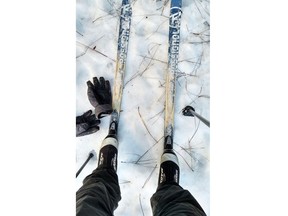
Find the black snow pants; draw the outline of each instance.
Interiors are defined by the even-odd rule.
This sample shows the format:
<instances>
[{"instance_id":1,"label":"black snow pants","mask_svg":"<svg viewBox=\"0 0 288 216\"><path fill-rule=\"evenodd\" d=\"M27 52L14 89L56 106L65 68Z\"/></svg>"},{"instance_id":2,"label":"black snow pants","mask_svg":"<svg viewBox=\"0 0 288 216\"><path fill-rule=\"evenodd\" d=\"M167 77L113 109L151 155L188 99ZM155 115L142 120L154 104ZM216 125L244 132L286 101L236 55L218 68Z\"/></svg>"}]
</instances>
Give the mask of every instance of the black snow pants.
<instances>
[{"instance_id":1,"label":"black snow pants","mask_svg":"<svg viewBox=\"0 0 288 216\"><path fill-rule=\"evenodd\" d=\"M119 200L121 200L120 189L116 172L112 169L95 169L92 173L84 179L82 187L76 192L76 216L104 216L113 215L113 211L117 208ZM185 190L177 184L165 184L159 186L151 199L151 204L154 216L169 216L173 215L182 216L204 216L206 215L201 207L196 200L190 193L188 190Z\"/></svg>"},{"instance_id":2,"label":"black snow pants","mask_svg":"<svg viewBox=\"0 0 288 216\"><path fill-rule=\"evenodd\" d=\"M191 194L188 190L185 190L180 186L176 183L166 183L168 184L159 185L156 191L150 199L153 213L153 216L176 216L174 215L181 216L206 216L205 212L195 198Z\"/></svg>"},{"instance_id":3,"label":"black snow pants","mask_svg":"<svg viewBox=\"0 0 288 216\"><path fill-rule=\"evenodd\" d=\"M117 208L119 200L121 200L120 189L118 181L118 177L116 173L113 169L96 169L84 179L82 187L76 192L76 216L104 216L113 215L113 211Z\"/></svg>"}]
</instances>

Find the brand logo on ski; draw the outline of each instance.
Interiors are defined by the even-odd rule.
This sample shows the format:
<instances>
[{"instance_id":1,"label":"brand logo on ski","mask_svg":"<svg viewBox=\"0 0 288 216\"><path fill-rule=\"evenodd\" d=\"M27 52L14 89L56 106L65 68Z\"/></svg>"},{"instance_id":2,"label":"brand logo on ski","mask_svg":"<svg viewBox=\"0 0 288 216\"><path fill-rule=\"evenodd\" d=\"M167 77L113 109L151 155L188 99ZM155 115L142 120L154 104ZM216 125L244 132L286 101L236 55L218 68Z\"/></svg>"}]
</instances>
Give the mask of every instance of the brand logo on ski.
<instances>
[{"instance_id":1,"label":"brand logo on ski","mask_svg":"<svg viewBox=\"0 0 288 216\"><path fill-rule=\"evenodd\" d=\"M132 12L132 9L130 4L125 4L127 5L123 5L121 8L122 12L120 16L120 17L126 19L124 20L128 20L129 17L127 16L130 16Z\"/></svg>"},{"instance_id":2,"label":"brand logo on ski","mask_svg":"<svg viewBox=\"0 0 288 216\"><path fill-rule=\"evenodd\" d=\"M178 66L179 45L180 39L180 30L181 18L182 12L180 7L172 7L171 10L169 25L170 25L169 36L170 40L169 53L169 62L170 68L172 71L176 71Z\"/></svg>"},{"instance_id":3,"label":"brand logo on ski","mask_svg":"<svg viewBox=\"0 0 288 216\"><path fill-rule=\"evenodd\" d=\"M171 14L170 17L170 21L169 26L172 28L178 28L176 29L180 28L180 24L181 24L180 20L181 20L182 11L180 7L173 7L169 10L171 11L170 14Z\"/></svg>"},{"instance_id":4,"label":"brand logo on ski","mask_svg":"<svg viewBox=\"0 0 288 216\"><path fill-rule=\"evenodd\" d=\"M120 27L122 31L120 33L120 37L119 35L120 40L118 44L118 50L120 51L119 56L119 63L121 64L125 64L126 60L127 50L128 43L130 31L130 25L131 19L132 9L130 4L128 4L121 7L122 14L121 12L121 25ZM120 72L122 71L121 69Z\"/></svg>"}]
</instances>

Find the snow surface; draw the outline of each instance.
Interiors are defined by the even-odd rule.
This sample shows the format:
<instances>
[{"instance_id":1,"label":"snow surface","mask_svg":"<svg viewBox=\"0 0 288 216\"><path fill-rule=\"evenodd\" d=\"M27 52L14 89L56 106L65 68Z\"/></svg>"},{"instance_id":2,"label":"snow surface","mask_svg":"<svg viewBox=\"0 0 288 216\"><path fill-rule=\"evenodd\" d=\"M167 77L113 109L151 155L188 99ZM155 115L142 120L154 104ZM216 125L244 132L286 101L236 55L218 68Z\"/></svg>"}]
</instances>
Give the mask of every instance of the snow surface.
<instances>
[{"instance_id":1,"label":"snow surface","mask_svg":"<svg viewBox=\"0 0 288 216\"><path fill-rule=\"evenodd\" d=\"M163 146L165 89L165 71L167 67L168 33L168 25L170 1L136 0L132 2L132 20L124 88L123 94L119 127L119 143L118 172L122 198L114 215L152 215L150 204L150 198L156 189L157 185L160 158ZM184 188L189 190L202 206L207 214L210 215L210 189L209 185L210 179L209 158L210 132L208 127L195 118L182 116L181 111L187 104L193 106L197 112L209 120L210 100L210 72L209 68L210 36L210 28L209 1L195 1L183 0L181 29L180 38L179 72L177 76L175 108L175 131L174 146L179 159L180 167L180 185ZM110 80L112 87L116 62L119 18L121 1L95 0L77 0L76 7L76 111L76 115L80 115L87 110L92 108L86 94L87 89L86 82L96 76ZM109 117L104 117L101 122L100 129L97 133L84 137L76 138L76 166L75 173L85 161L90 151L94 149L98 154L101 143L108 131ZM81 187L83 179L97 167L97 158L93 159L86 166L76 180L76 190Z\"/></svg>"}]
</instances>

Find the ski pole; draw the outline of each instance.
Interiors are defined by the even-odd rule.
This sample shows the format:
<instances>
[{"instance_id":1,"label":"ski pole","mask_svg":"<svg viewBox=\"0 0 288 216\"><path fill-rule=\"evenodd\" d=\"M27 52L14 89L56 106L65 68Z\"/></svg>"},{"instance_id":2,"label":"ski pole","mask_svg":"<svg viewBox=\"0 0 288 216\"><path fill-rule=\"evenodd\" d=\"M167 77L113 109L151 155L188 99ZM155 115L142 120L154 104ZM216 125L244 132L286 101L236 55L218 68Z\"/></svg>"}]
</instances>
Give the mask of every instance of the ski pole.
<instances>
[{"instance_id":1,"label":"ski pole","mask_svg":"<svg viewBox=\"0 0 288 216\"><path fill-rule=\"evenodd\" d=\"M210 122L204 118L200 115L196 113L194 108L190 106L186 106L186 107L182 109L182 114L185 116L190 116L194 117L195 116L200 120L206 125L210 128Z\"/></svg>"},{"instance_id":2,"label":"ski pole","mask_svg":"<svg viewBox=\"0 0 288 216\"><path fill-rule=\"evenodd\" d=\"M93 150L89 153L88 157L84 163L77 172L76 175L76 179L77 177L81 172L86 165L93 156L94 158L95 152Z\"/></svg>"}]
</instances>

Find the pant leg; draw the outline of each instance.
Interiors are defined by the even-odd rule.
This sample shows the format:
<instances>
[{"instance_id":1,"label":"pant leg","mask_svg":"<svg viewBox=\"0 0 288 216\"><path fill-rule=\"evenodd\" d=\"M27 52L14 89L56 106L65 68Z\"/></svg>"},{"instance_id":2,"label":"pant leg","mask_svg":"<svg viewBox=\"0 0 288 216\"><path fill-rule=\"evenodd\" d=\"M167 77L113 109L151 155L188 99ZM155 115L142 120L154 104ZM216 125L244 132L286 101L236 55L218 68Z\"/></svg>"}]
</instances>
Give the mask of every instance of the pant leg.
<instances>
[{"instance_id":1,"label":"pant leg","mask_svg":"<svg viewBox=\"0 0 288 216\"><path fill-rule=\"evenodd\" d=\"M116 173L113 169L95 169L92 173L84 179L82 187L76 192L76 216L102 216L113 215L114 210L118 207L118 202L121 200L120 189L118 181L118 177Z\"/></svg>"},{"instance_id":2,"label":"pant leg","mask_svg":"<svg viewBox=\"0 0 288 216\"><path fill-rule=\"evenodd\" d=\"M179 216L183 215L188 216L206 216L204 211L197 201L188 190L185 190L180 186L176 183L167 184L159 185L156 192L151 198L151 203L153 214L153 216L170 216L175 215Z\"/></svg>"}]
</instances>

